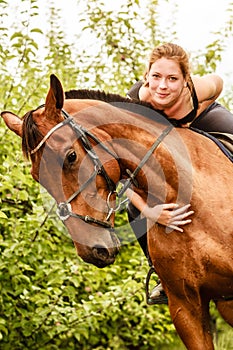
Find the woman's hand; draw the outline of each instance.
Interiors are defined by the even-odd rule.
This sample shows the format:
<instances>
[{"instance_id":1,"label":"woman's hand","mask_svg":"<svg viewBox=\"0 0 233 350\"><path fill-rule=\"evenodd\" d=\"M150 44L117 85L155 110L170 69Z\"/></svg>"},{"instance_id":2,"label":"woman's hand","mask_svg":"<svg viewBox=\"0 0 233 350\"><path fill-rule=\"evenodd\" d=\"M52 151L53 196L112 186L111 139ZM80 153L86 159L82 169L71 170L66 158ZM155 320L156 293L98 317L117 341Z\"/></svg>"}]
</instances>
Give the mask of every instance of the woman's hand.
<instances>
[{"instance_id":1,"label":"woman's hand","mask_svg":"<svg viewBox=\"0 0 233 350\"><path fill-rule=\"evenodd\" d=\"M184 225L191 223L192 220L186 218L188 217L194 213L194 211L190 210L191 211L186 211L190 208L190 204L180 207L178 206L180 205L173 203L169 203L171 204L165 204L157 205L153 207L150 207L146 205L143 209L142 214L147 218L151 220L167 227L174 230L178 231L183 232L183 228L178 227Z\"/></svg>"},{"instance_id":2,"label":"woman's hand","mask_svg":"<svg viewBox=\"0 0 233 350\"><path fill-rule=\"evenodd\" d=\"M141 196L132 190L129 187L126 191L127 196L132 203L146 218L165 226L171 229L178 231L183 232L183 229L178 226L189 224L192 220L187 218L195 212L191 210L187 211L191 205L189 204L179 207L179 205L174 203L166 204L155 205L154 207L149 207Z\"/></svg>"}]
</instances>

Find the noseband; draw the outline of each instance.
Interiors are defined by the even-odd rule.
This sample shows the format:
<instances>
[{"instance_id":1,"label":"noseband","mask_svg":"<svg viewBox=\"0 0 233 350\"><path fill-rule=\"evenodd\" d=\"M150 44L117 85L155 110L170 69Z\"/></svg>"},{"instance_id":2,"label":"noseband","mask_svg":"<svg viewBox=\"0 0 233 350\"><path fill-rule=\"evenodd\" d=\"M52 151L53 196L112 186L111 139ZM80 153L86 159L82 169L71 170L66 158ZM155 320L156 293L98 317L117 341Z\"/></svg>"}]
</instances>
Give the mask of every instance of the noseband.
<instances>
[{"instance_id":1,"label":"noseband","mask_svg":"<svg viewBox=\"0 0 233 350\"><path fill-rule=\"evenodd\" d=\"M130 186L132 183L137 186L136 183L136 177L138 173L164 138L169 134L173 127L171 124L167 127L157 139L136 168L132 173L127 169L129 177L125 182L119 193L116 190L116 186L105 170L102 163L93 148L89 140L89 137L91 139L99 145L108 153L118 161L118 156L106 147L98 138L83 127L75 122L73 118L64 110L62 108L62 113L64 117L64 120L53 127L43 138L35 148L31 150L30 154L36 153L53 133L60 128L66 125L70 126L80 140L85 150L94 164L94 171L87 181L64 202L59 203L57 209L57 213L60 219L64 221L70 217L74 217L82 220L87 223L93 223L108 229L112 229L112 225L108 222L101 221L87 215L82 215L72 212L71 201L75 198L94 180L97 175L101 175L105 178L109 192L107 199L108 214L105 221L109 221L112 214L121 208L122 204L129 200L128 199L121 201L116 208L111 208L110 201L111 195L114 194L119 198L121 198L125 192ZM30 113L32 113L40 108L45 107L42 105Z\"/></svg>"}]
</instances>

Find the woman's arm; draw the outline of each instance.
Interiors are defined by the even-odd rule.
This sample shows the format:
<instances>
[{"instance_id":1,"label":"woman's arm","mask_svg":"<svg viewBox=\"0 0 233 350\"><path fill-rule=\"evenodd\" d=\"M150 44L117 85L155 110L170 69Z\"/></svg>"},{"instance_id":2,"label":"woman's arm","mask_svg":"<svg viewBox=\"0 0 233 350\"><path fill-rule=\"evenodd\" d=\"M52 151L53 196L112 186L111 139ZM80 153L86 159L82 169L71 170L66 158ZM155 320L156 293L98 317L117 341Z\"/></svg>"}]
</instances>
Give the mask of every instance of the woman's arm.
<instances>
[{"instance_id":1,"label":"woman's arm","mask_svg":"<svg viewBox=\"0 0 233 350\"><path fill-rule=\"evenodd\" d=\"M149 207L145 202L142 197L135 192L130 189L127 189L126 194L129 199L134 206L147 218L153 221L178 231L183 232L183 229L178 226L189 224L192 220L186 218L194 213L193 211L186 211L190 208L190 204L180 207L174 203L157 205L153 207Z\"/></svg>"},{"instance_id":2,"label":"woman's arm","mask_svg":"<svg viewBox=\"0 0 233 350\"><path fill-rule=\"evenodd\" d=\"M221 77L215 74L209 74L202 77L194 76L193 75L192 79L195 89L199 103L200 108L199 106L198 114L199 114L215 101L221 93L223 88L223 81Z\"/></svg>"}]
</instances>

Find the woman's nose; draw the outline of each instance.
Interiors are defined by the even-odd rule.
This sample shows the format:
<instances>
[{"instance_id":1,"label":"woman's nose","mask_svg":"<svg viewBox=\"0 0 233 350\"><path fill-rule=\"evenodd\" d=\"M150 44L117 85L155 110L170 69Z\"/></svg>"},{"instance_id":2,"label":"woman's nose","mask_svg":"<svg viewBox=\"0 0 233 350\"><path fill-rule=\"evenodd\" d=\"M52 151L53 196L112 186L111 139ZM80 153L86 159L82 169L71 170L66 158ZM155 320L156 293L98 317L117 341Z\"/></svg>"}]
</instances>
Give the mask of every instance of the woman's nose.
<instances>
[{"instance_id":1,"label":"woman's nose","mask_svg":"<svg viewBox=\"0 0 233 350\"><path fill-rule=\"evenodd\" d=\"M160 80L159 87L162 89L168 88L167 87L166 79L164 78Z\"/></svg>"}]
</instances>

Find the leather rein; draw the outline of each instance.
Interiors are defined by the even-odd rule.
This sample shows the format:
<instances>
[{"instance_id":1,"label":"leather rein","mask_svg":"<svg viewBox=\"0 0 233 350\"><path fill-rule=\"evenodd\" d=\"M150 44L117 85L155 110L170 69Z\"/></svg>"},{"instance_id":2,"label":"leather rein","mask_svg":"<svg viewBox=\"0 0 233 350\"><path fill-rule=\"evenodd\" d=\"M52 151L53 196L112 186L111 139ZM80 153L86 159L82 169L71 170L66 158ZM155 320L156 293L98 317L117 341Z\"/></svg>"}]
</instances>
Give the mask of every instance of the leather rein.
<instances>
[{"instance_id":1,"label":"leather rein","mask_svg":"<svg viewBox=\"0 0 233 350\"><path fill-rule=\"evenodd\" d=\"M133 184L137 186L136 181L136 176L143 166L151 156L154 151L162 141L170 132L174 126L170 124L155 141L136 168L132 173L127 169L129 177L124 183L123 187L117 193L116 189L116 185L108 175L100 159L94 150L89 138L91 139L99 145L108 153L118 161L119 161L118 156L108 148L94 135L82 126L76 123L73 118L66 111L62 109L62 113L64 120L53 127L43 138L35 148L29 154L35 154L46 142L51 135L57 130L66 125L70 126L80 140L83 147L94 164L94 171L87 181L65 201L57 204L57 214L62 221L66 220L70 217L74 217L82 220L87 223L94 224L110 229L113 229L112 225L108 222L113 212L117 212L128 199L119 202L116 208L111 207L110 202L111 195L114 194L119 198L121 198L127 189ZM72 212L71 201L78 196L95 178L98 174L104 177L108 187L109 192L107 200L108 213L106 217L106 221L101 221L88 215L82 215ZM31 112L32 113L40 108L44 107L44 104Z\"/></svg>"}]
</instances>

